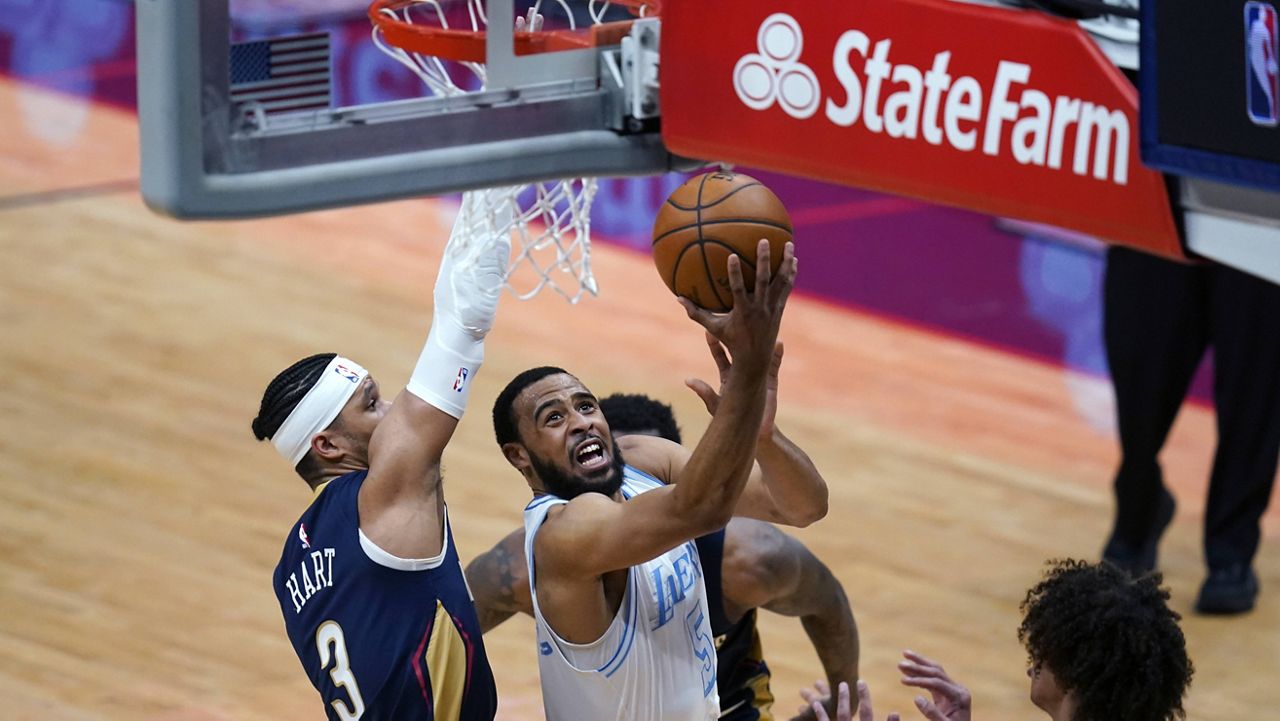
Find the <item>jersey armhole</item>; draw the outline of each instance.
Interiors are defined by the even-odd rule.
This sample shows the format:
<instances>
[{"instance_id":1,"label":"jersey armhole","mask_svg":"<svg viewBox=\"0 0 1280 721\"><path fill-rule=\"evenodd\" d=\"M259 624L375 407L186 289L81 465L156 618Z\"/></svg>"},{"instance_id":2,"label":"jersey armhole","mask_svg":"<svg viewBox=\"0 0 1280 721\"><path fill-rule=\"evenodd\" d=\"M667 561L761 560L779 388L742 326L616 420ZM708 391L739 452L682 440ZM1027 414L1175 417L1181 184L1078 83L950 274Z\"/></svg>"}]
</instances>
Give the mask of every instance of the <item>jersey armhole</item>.
<instances>
[{"instance_id":1,"label":"jersey armhole","mask_svg":"<svg viewBox=\"0 0 1280 721\"><path fill-rule=\"evenodd\" d=\"M562 638L541 613L537 597L534 548L537 534L547 519L545 512L536 526L528 532L526 558L529 574L530 591L536 626L543 628L549 637L552 650L568 667L579 673L602 673L607 677L613 675L627 658L634 640L638 618L640 588L636 580L636 567L628 568L627 586L622 604L601 637L587 644L575 644ZM620 619L624 623L617 645L602 666L585 668L579 665L581 661L570 656L590 655L606 641Z\"/></svg>"},{"instance_id":2,"label":"jersey armhole","mask_svg":"<svg viewBox=\"0 0 1280 721\"><path fill-rule=\"evenodd\" d=\"M451 541L448 512L446 507L444 516L443 531L443 539L441 551L435 556L422 559L407 559L396 556L384 550L366 536L362 529L358 529L359 543L367 558L376 564L394 570L412 572L436 569L442 565L448 553Z\"/></svg>"},{"instance_id":3,"label":"jersey armhole","mask_svg":"<svg viewBox=\"0 0 1280 721\"><path fill-rule=\"evenodd\" d=\"M628 465L624 467L630 470L643 478L653 482L658 487L672 485L659 479L653 475L634 466Z\"/></svg>"}]
</instances>

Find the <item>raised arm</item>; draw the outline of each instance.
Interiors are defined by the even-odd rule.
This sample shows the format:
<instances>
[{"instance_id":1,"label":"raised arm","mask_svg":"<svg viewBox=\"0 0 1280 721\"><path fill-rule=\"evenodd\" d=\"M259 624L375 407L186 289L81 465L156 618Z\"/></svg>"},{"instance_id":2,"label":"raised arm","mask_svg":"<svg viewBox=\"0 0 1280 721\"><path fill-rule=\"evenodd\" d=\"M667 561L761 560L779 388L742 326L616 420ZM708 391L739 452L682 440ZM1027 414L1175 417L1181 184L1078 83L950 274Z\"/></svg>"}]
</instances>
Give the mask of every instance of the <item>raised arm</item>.
<instances>
[{"instance_id":1,"label":"raised arm","mask_svg":"<svg viewBox=\"0 0 1280 721\"><path fill-rule=\"evenodd\" d=\"M780 343L774 355L766 385L766 403L757 439L756 464L734 511L735 515L798 527L804 527L826 516L828 505L828 492L826 481L806 453L780 431L775 424L778 389L778 379L783 353ZM687 384L703 401L708 411L714 415L722 397L704 381L692 378ZM726 378L729 361L719 343L708 334L709 347L718 367L722 388Z\"/></svg>"},{"instance_id":2,"label":"raised arm","mask_svg":"<svg viewBox=\"0 0 1280 721\"><path fill-rule=\"evenodd\" d=\"M431 330L406 389L399 394L369 442L369 472L359 496L361 530L378 546L395 555L418 558L438 554L443 542L443 498L439 489L441 456L466 406L468 392L484 356L483 340L492 326L510 250L510 238L500 237L466 247L451 240L443 254L434 292L434 309ZM463 212L454 231L466 221Z\"/></svg>"},{"instance_id":3,"label":"raised arm","mask_svg":"<svg viewBox=\"0 0 1280 721\"><path fill-rule=\"evenodd\" d=\"M825 480L808 455L775 426L767 437L760 440L757 447L758 473L753 473L734 514L798 527L805 527L825 517L828 510L828 488Z\"/></svg>"},{"instance_id":4,"label":"raised arm","mask_svg":"<svg viewBox=\"0 0 1280 721\"><path fill-rule=\"evenodd\" d=\"M799 617L823 667L829 688L834 689L843 681L851 684L857 681L860 645L856 623L843 587L826 566L800 542L767 523L736 517L726 529L722 567L722 591L730 612L760 607L785 616Z\"/></svg>"},{"instance_id":5,"label":"raised arm","mask_svg":"<svg viewBox=\"0 0 1280 721\"><path fill-rule=\"evenodd\" d=\"M759 244L755 291L746 293L737 255L727 261L735 305L727 315L712 314L681 298L688 314L727 348L732 357L718 408L704 436L678 470L679 483L636 496L623 506L597 494L584 494L548 515L548 521L536 539L539 567L564 578L590 578L646 561L682 542L725 525L750 472L755 454L755 442L765 405L765 389L782 314L794 280L796 265L791 244L787 247L778 277L770 279L767 241ZM665 481L674 480L674 465L681 456L680 447L660 439L643 439L656 442L649 445L631 436L624 447L629 461ZM584 418L598 411L585 405L577 411Z\"/></svg>"}]
</instances>

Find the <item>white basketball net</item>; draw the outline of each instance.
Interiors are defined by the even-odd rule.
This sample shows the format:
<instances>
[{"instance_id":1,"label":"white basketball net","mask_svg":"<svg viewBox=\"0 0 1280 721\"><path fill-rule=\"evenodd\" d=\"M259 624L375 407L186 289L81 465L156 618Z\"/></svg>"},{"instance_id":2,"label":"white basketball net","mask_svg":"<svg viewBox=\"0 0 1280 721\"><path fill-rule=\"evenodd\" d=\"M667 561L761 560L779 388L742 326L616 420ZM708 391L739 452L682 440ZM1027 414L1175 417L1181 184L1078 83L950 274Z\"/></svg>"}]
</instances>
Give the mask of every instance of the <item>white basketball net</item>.
<instances>
[{"instance_id":1,"label":"white basketball net","mask_svg":"<svg viewBox=\"0 0 1280 721\"><path fill-rule=\"evenodd\" d=\"M512 259L507 271L506 288L523 301L550 287L573 304L579 301L585 293L598 294L590 262L589 214L597 186L597 179L584 177L514 186L498 187L464 193L459 219L451 243L469 244L509 233L512 240ZM447 97L485 88L486 75L484 63L448 61L411 51L386 43L376 25L372 32L373 41L383 52L416 74L436 96ZM450 28L442 0L417 0L398 12L383 11L403 22ZM487 20L484 0L465 0L467 22L471 31L485 31ZM517 29L541 29L541 0L517 24ZM553 0L545 5L558 12L563 11L571 28L575 20L565 0ZM608 3L591 1L590 12L592 23L600 23Z\"/></svg>"}]
</instances>

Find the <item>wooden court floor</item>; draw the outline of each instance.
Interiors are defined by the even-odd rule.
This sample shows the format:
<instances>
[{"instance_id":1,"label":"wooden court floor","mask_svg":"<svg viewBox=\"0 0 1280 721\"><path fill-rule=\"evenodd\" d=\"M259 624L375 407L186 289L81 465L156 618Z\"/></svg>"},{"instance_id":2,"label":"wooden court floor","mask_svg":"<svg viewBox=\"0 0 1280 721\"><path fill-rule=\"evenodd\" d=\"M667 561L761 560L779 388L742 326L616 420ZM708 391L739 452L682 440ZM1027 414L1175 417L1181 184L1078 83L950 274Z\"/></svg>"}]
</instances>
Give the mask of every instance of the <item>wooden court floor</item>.
<instances>
[{"instance_id":1,"label":"wooden court floor","mask_svg":"<svg viewBox=\"0 0 1280 721\"><path fill-rule=\"evenodd\" d=\"M390 389L402 385L425 337L436 261L450 221L446 203L417 201L251 222L180 223L150 214L137 197L137 138L132 115L0 82L0 665L0 720L256 721L322 718L321 708L286 641L269 578L287 529L310 498L305 487L249 429L262 389L273 373L304 354L335 349L359 359ZM892 709L918 719L893 667L903 647L935 656L972 687L980 719L1039 718L1026 698L1025 655L1015 639L1019 602L1047 557L1095 556L1110 522L1109 477L1116 460L1114 440L1082 420L1068 387L1106 394L1106 383L1003 352L797 297L787 310L780 424L808 450L831 483L830 517L798 534L833 569L848 591L862 632L862 667L881 717ZM500 385L525 366L548 363L570 368L598 393L640 390L671 401L691 439L705 427L704 412L681 380L714 371L697 328L683 316L644 257L598 245L595 258L603 294L572 308L556 297L504 301L468 415L446 455L446 488L464 561L518 525L528 490L496 450L485 412ZM1258 566L1264 590L1257 611L1241 619L1206 619L1189 614L1200 577L1199 524L1214 435L1211 412L1194 406L1182 413L1163 459L1181 505L1161 557L1198 671L1187 705L1191 720L1275 718L1280 689L1280 524L1272 512ZM502 720L541 719L531 622L516 618L486 639L500 685ZM818 663L797 621L762 615L781 718L795 708L798 688L818 676Z\"/></svg>"}]
</instances>

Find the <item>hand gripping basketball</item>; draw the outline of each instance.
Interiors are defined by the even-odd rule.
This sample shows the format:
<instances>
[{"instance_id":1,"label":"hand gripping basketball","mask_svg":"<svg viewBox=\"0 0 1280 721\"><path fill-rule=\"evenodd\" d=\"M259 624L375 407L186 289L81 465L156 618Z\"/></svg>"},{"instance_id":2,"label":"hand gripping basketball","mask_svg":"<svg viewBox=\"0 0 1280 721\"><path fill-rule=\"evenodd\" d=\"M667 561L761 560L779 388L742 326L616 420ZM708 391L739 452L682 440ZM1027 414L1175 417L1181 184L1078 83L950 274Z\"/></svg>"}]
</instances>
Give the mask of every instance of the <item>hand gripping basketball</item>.
<instances>
[{"instance_id":1,"label":"hand gripping basketball","mask_svg":"<svg viewBox=\"0 0 1280 721\"><path fill-rule=\"evenodd\" d=\"M792 240L792 225L784 205L765 185L746 175L720 171L694 177L672 192L659 211L654 222L652 252L656 268L668 288L678 296L689 298L698 306L714 312L725 312L734 307L727 272L726 259L732 255L741 255L743 275L748 285L754 285L754 274L758 259L754 252L761 238L770 240L769 268L774 275L780 271L785 244Z\"/></svg>"},{"instance_id":2,"label":"hand gripping basketball","mask_svg":"<svg viewBox=\"0 0 1280 721\"><path fill-rule=\"evenodd\" d=\"M684 296L678 299L691 319L703 326L707 332L726 348L734 365L764 372L772 364L779 327L787 299L793 287L798 267L792 242L786 242L782 263L776 276L771 275L768 259L770 251L770 243L763 238L757 245L757 267L753 292L748 293L745 286L740 260L736 254L727 259L727 271L734 307L727 313L713 313L698 306Z\"/></svg>"}]
</instances>

